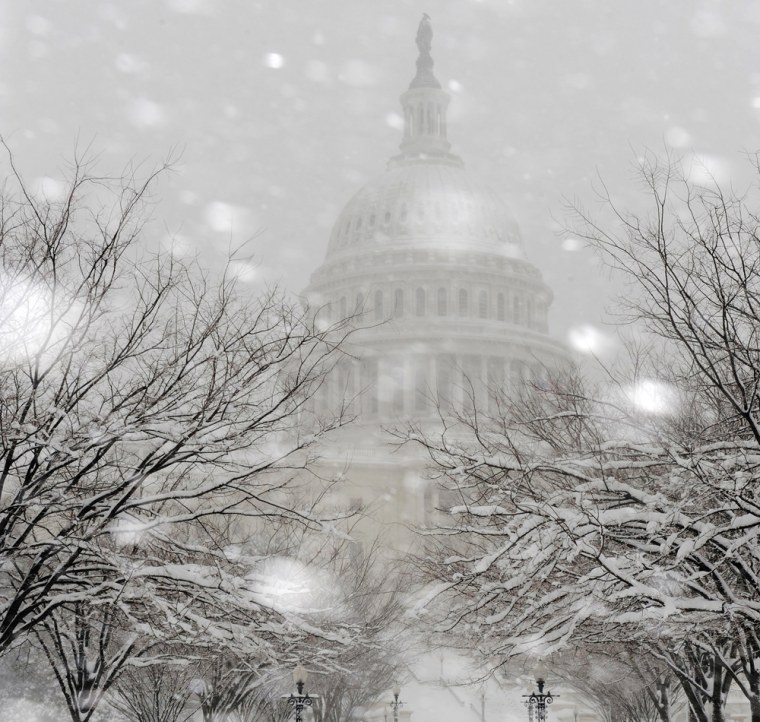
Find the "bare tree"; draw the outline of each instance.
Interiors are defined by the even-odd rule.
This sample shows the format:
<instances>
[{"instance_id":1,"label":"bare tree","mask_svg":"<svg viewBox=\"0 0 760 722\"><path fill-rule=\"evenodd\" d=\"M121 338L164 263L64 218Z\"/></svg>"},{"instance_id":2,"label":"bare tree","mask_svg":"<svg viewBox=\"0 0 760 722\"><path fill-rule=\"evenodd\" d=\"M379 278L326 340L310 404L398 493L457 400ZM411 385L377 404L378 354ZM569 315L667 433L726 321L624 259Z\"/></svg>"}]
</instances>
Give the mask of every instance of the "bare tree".
<instances>
[{"instance_id":1,"label":"bare tree","mask_svg":"<svg viewBox=\"0 0 760 722\"><path fill-rule=\"evenodd\" d=\"M573 648L554 656L552 660L552 668L571 686L582 693L606 722L670 722L683 706L683 699L678 682L665 664L656 659L647 649L630 644L616 644L608 645L596 644Z\"/></svg>"},{"instance_id":2,"label":"bare tree","mask_svg":"<svg viewBox=\"0 0 760 722\"><path fill-rule=\"evenodd\" d=\"M194 668L188 664L154 664L144 667L129 667L122 671L112 689L113 693L108 699L110 706L134 722L183 722L191 717L194 710L188 703L193 691Z\"/></svg>"},{"instance_id":3,"label":"bare tree","mask_svg":"<svg viewBox=\"0 0 760 722\"><path fill-rule=\"evenodd\" d=\"M749 699L754 722L760 720L755 647L760 616L760 558L755 540L760 524L755 488L760 447L758 412L760 301L760 222L747 201L716 188L698 188L671 165L654 162L641 170L655 205L651 218L638 218L610 206L620 230L611 230L582 213L584 235L603 252L626 284L624 309L651 337L651 352L635 354L623 371L607 369L594 383L571 369L552 374L522 390L495 390L498 413L465 409L435 435L430 429L410 428L400 437L424 445L452 502L419 563L434 585L424 604L436 614L439 631L476 633L487 641L485 654L497 663L519 654L550 654L571 645L628 644L644 650L680 682L694 720L723 720L728 690L734 685ZM653 383L662 396L657 409L636 404L642 383Z\"/></svg>"},{"instance_id":4,"label":"bare tree","mask_svg":"<svg viewBox=\"0 0 760 722\"><path fill-rule=\"evenodd\" d=\"M126 632L124 625L119 622L119 605L102 601L94 606L80 600L70 605L64 604L52 611L36 631L36 637L42 648L62 693L73 722L87 722L92 718L103 695L117 678L138 647L137 635Z\"/></svg>"},{"instance_id":5,"label":"bare tree","mask_svg":"<svg viewBox=\"0 0 760 722\"><path fill-rule=\"evenodd\" d=\"M126 660L125 669L153 664L191 676L188 709L199 707L206 722L218 719L248 721L265 718L277 722L290 712L282 698L292 691L291 671L299 662L310 668L310 689L319 695L319 704L313 708L317 718L344 722L356 709L369 706L396 677L404 635L402 623L404 575L400 566L390 578L385 572L381 541L360 545L351 534L356 518L351 517L339 528L326 525L317 530L285 520L278 525L270 523L246 539L243 528L233 523L205 530L239 569L248 600L269 610L259 629L246 629L243 621L258 619L254 608L242 610L223 594L215 594L218 606L229 617L224 626L215 625L168 650L164 641L157 645L155 634L132 637L133 657ZM171 706L169 701L154 693L155 673L142 678L130 673L128 691L116 680L116 708L123 709L125 693L131 705L138 699L148 719L151 700L156 713ZM230 629L234 623L237 635L219 638L219 632ZM135 619L137 613L125 599L126 613ZM58 666L75 668L75 664L62 659ZM216 620L216 613L205 613L205 620ZM126 629L141 627L133 622Z\"/></svg>"},{"instance_id":6,"label":"bare tree","mask_svg":"<svg viewBox=\"0 0 760 722\"><path fill-rule=\"evenodd\" d=\"M402 661L410 643L407 626L404 619L406 592L409 588L409 573L400 560L395 563L391 574L388 570L388 559L383 553L382 538L375 539L337 560L334 566L336 577L342 580L346 594L339 615L351 620L363 633L357 636L357 643L345 649L337 666L326 675L320 675L317 681L321 702L315 713L315 722L347 722L375 704L381 695L391 688L402 674Z\"/></svg>"},{"instance_id":7,"label":"bare tree","mask_svg":"<svg viewBox=\"0 0 760 722\"><path fill-rule=\"evenodd\" d=\"M167 252L151 257L143 248L150 188L162 169L140 182L133 176L114 179L95 176L86 163L76 162L66 194L59 201L35 197L7 154L12 169L0 200L0 560L0 655L34 632L58 667L74 719L88 719L87 686L101 694L133 652L132 634L153 635L153 640L175 641L177 634L243 638L239 630L268 627L253 644L264 659L284 615L255 601L243 582L248 571L215 546L208 531L233 515L253 527L284 519L317 530L324 521L299 492L315 440L347 419L339 408L330 419L314 416L309 400L336 359L347 324L325 329L312 324L313 314L272 288L255 297L240 292L232 261L217 277L205 272L196 260L184 261ZM306 634L295 624L288 624L293 636ZM307 482L316 489L322 482L312 475ZM127 624L112 625L117 615Z\"/></svg>"}]
</instances>

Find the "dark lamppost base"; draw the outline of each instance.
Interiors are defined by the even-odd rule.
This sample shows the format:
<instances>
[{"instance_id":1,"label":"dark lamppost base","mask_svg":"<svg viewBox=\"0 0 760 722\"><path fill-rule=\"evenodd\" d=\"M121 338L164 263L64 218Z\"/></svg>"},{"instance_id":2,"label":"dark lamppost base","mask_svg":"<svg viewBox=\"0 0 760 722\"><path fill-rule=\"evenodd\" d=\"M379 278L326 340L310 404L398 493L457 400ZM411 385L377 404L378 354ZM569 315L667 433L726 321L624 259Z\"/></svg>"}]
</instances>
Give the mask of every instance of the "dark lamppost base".
<instances>
[{"instance_id":1,"label":"dark lamppost base","mask_svg":"<svg viewBox=\"0 0 760 722\"><path fill-rule=\"evenodd\" d=\"M548 690L544 694L544 690L546 675L544 664L540 663L534 672L538 689L539 690L528 695L522 695L527 699L525 703L528 709L528 718L529 722L546 722L547 718L547 707L553 703L555 696L559 698L559 695L554 695Z\"/></svg>"},{"instance_id":2,"label":"dark lamppost base","mask_svg":"<svg viewBox=\"0 0 760 722\"><path fill-rule=\"evenodd\" d=\"M303 712L306 707L311 707L316 697L311 697L308 693L304 694L304 690L306 677L306 670L299 665L293 672L294 679L296 686L296 694L290 694L286 699L288 704L294 708L295 716L295 722L303 722Z\"/></svg>"}]
</instances>

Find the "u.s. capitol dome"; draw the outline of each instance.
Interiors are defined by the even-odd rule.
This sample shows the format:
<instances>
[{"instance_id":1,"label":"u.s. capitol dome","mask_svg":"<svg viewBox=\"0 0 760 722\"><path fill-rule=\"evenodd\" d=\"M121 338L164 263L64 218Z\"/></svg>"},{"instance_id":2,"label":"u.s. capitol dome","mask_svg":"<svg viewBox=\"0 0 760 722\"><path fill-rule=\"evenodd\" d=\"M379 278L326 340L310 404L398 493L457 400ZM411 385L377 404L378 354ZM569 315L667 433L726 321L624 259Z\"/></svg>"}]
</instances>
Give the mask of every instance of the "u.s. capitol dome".
<instances>
[{"instance_id":1,"label":"u.s. capitol dome","mask_svg":"<svg viewBox=\"0 0 760 722\"><path fill-rule=\"evenodd\" d=\"M484 410L495 405L494 388L508 393L526 379L567 358L565 348L548 334L547 316L553 294L528 258L530 246L522 241L516 220L499 195L468 173L461 158L452 152L447 136L447 108L450 98L435 77L430 53L431 27L424 19L417 36L418 54L416 75L401 100L405 122L399 154L389 159L386 170L355 193L338 216L331 233L324 262L312 275L304 296L319 319L329 324L351 317L359 328L346 347L346 355L320 389L317 403L324 411L348 407L358 419L324 455L342 469L349 468L355 496L366 500L381 494L394 501L390 521L419 521L435 502L431 488L421 481L421 460L402 453L389 454L383 430L400 422L434 423L442 415L476 406Z\"/></svg>"}]
</instances>

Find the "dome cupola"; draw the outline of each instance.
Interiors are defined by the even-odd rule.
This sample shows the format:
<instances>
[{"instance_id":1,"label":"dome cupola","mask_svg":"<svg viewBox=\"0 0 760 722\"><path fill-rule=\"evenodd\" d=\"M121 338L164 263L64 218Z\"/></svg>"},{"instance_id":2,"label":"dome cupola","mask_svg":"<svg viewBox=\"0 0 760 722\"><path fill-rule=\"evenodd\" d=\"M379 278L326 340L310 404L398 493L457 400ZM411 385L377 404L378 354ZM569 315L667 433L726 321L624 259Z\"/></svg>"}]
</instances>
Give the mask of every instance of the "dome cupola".
<instances>
[{"instance_id":1,"label":"dome cupola","mask_svg":"<svg viewBox=\"0 0 760 722\"><path fill-rule=\"evenodd\" d=\"M408 89L400 98L404 116L404 131L399 154L389 160L385 173L367 184L354 195L337 218L331 233L327 254L328 260L337 255L364 253L373 249L433 245L454 250L486 251L513 258L524 257L518 226L508 208L492 190L469 175L460 157L450 152L450 144L447 138L447 110L450 98L433 73L431 50L433 34L429 16L425 14L418 28L416 42L418 50L417 71Z\"/></svg>"}]
</instances>

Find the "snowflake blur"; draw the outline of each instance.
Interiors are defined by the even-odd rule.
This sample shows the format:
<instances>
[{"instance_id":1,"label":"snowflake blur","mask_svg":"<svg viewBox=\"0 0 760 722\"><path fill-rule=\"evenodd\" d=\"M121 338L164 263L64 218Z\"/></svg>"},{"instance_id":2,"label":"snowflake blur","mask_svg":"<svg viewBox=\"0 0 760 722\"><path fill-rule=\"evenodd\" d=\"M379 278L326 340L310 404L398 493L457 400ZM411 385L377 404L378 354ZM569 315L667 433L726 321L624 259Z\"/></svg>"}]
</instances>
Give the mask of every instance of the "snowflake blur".
<instances>
[{"instance_id":1,"label":"snowflake blur","mask_svg":"<svg viewBox=\"0 0 760 722\"><path fill-rule=\"evenodd\" d=\"M255 600L280 611L299 613L311 612L328 613L334 609L338 598L336 581L326 573L291 557L279 556L263 560L247 578L251 590Z\"/></svg>"},{"instance_id":2,"label":"snowflake blur","mask_svg":"<svg viewBox=\"0 0 760 722\"><path fill-rule=\"evenodd\" d=\"M37 284L31 283L23 279L4 276L0 278L0 343L5 361L15 363L25 358L32 358L45 348L49 349L64 339L67 332L66 317L76 317L76 305L67 310L59 298L55 305L49 291Z\"/></svg>"},{"instance_id":3,"label":"snowflake blur","mask_svg":"<svg viewBox=\"0 0 760 722\"><path fill-rule=\"evenodd\" d=\"M571 328L568 333L568 340L572 348L583 354L596 355L608 349L612 344L609 338L592 325L586 324L587 325L578 326Z\"/></svg>"},{"instance_id":4,"label":"snowflake blur","mask_svg":"<svg viewBox=\"0 0 760 722\"><path fill-rule=\"evenodd\" d=\"M671 413L677 408L677 397L673 388L666 383L654 380L642 380L631 386L626 392L627 398L638 410L648 414L659 415Z\"/></svg>"}]
</instances>

